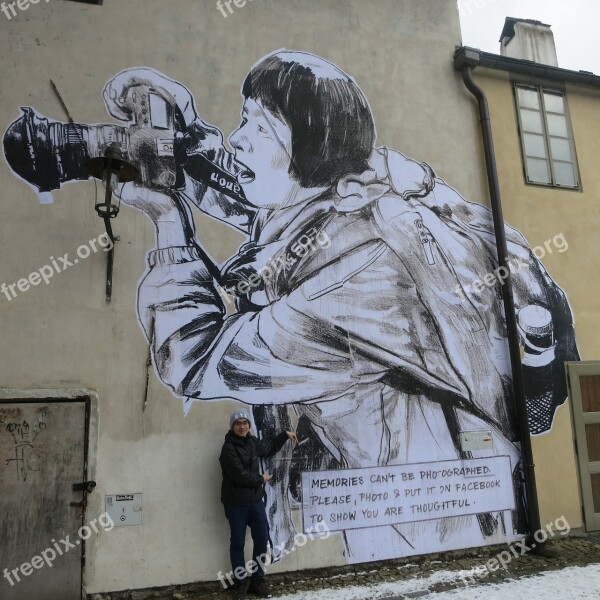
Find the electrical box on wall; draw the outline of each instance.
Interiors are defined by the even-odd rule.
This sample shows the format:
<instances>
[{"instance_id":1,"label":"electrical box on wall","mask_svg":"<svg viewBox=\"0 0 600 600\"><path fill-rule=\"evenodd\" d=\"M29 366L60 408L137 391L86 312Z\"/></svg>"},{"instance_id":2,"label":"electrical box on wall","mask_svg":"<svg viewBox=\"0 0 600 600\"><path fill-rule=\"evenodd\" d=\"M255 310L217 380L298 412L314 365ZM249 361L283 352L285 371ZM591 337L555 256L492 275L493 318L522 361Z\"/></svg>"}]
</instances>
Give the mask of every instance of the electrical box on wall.
<instances>
[{"instance_id":1,"label":"electrical box on wall","mask_svg":"<svg viewBox=\"0 0 600 600\"><path fill-rule=\"evenodd\" d=\"M481 431L465 431L460 433L462 451L493 450L494 446L493 442L492 433L490 430L483 430Z\"/></svg>"},{"instance_id":2,"label":"electrical box on wall","mask_svg":"<svg viewBox=\"0 0 600 600\"><path fill-rule=\"evenodd\" d=\"M135 493L133 494L118 494L106 496L106 512L113 521L115 526L122 526L141 525L142 521L142 493Z\"/></svg>"}]
</instances>

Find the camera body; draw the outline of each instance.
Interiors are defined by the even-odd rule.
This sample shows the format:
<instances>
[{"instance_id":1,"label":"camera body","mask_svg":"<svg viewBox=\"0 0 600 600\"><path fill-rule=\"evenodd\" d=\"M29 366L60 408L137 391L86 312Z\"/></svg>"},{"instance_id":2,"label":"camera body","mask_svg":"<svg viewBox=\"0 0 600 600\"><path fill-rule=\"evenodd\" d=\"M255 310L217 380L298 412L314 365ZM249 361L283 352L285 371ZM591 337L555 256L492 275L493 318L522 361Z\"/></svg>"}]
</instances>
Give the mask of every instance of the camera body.
<instances>
[{"instance_id":1,"label":"camera body","mask_svg":"<svg viewBox=\"0 0 600 600\"><path fill-rule=\"evenodd\" d=\"M175 157L176 122L175 115L175 106L169 104L157 90L145 84L129 87L124 99L120 97L119 102L125 110L132 115L132 123L127 129L127 133L124 137L127 147L122 149L122 153L129 158L132 165L139 170L139 182L146 187L159 190L176 189L184 184L182 167L178 167ZM184 132L180 130L181 138Z\"/></svg>"}]
</instances>

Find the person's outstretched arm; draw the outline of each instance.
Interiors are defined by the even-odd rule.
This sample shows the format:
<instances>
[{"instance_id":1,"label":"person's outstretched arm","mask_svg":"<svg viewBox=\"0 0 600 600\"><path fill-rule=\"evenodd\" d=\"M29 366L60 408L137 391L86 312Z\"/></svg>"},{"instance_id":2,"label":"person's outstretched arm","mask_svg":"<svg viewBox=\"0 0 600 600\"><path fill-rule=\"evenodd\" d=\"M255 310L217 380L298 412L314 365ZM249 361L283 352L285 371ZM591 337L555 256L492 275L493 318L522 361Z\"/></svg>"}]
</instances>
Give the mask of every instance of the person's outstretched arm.
<instances>
[{"instance_id":1,"label":"person's outstretched arm","mask_svg":"<svg viewBox=\"0 0 600 600\"><path fill-rule=\"evenodd\" d=\"M272 438L262 439L259 440L257 450L259 457L264 458L273 456L280 450L288 439L296 442L297 438L295 433L290 431L284 431Z\"/></svg>"}]
</instances>

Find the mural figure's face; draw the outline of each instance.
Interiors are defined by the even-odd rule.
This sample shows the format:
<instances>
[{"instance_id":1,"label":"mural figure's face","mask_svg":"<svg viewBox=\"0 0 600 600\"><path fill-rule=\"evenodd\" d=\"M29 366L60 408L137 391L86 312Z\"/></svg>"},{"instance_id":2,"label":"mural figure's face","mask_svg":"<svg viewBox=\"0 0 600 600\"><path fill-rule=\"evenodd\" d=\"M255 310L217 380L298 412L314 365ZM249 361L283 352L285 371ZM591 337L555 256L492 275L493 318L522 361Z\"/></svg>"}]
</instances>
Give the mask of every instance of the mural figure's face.
<instances>
[{"instance_id":1,"label":"mural figure's face","mask_svg":"<svg viewBox=\"0 0 600 600\"><path fill-rule=\"evenodd\" d=\"M240 180L246 197L250 203L257 207L276 208L296 203L299 199L298 192L302 189L290 174L292 134L290 128L277 116L263 107L259 102L249 98L244 103L241 114L242 118L241 124L229 137L229 141L235 152L235 157L254 173L254 179L248 183Z\"/></svg>"},{"instance_id":2,"label":"mural figure's face","mask_svg":"<svg viewBox=\"0 0 600 600\"><path fill-rule=\"evenodd\" d=\"M238 419L232 424L232 429L235 435L239 437L245 437L248 435L250 428L250 422L246 419Z\"/></svg>"}]
</instances>

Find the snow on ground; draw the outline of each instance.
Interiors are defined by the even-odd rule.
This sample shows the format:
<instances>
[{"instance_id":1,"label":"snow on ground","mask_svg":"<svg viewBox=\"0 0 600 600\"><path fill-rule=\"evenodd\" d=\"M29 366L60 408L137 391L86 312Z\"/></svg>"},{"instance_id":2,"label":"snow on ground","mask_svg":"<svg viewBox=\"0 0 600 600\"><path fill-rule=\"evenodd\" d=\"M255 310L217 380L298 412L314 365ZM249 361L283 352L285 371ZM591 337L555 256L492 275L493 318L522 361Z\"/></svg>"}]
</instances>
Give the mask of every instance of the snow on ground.
<instances>
[{"instance_id":1,"label":"snow on ground","mask_svg":"<svg viewBox=\"0 0 600 600\"><path fill-rule=\"evenodd\" d=\"M465 586L462 582L461 577L477 576L474 570L452 571L440 571L423 578L415 578L410 580L384 583L374 586L350 586L342 588L297 593L278 596L279 600L379 600L400 596L404 594L425 591L432 585L442 583L456 583L458 588L448 591L431 593L423 598L430 600L508 600L531 598L544 598L556 600L598 600L600 596L600 563L583 567L569 567L558 571L554 571L494 584L478 584Z\"/></svg>"}]
</instances>

